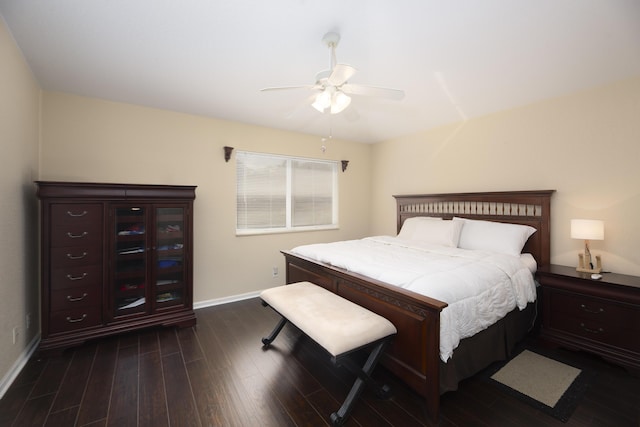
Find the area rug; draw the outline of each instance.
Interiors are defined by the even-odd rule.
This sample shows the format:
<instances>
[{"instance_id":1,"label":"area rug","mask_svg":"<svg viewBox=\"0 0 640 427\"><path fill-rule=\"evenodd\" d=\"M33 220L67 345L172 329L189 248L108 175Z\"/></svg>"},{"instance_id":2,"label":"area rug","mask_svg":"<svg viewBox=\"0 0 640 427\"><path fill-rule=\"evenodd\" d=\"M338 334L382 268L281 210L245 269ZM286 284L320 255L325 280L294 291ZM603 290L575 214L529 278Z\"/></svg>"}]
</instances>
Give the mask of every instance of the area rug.
<instances>
[{"instance_id":1,"label":"area rug","mask_svg":"<svg viewBox=\"0 0 640 427\"><path fill-rule=\"evenodd\" d=\"M510 394L563 422L567 422L593 378L593 373L589 370L570 365L538 353L532 350L525 349L505 364L490 372L488 376L489 381Z\"/></svg>"}]
</instances>

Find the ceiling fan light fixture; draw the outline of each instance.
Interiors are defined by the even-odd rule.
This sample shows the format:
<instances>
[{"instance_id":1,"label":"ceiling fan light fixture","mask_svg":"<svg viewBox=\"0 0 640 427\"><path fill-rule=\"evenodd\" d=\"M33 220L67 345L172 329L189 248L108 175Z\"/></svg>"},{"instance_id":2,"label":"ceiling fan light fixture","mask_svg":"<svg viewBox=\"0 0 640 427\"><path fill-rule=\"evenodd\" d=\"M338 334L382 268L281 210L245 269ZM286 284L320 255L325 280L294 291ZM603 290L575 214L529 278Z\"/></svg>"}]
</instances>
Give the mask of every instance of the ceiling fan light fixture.
<instances>
[{"instance_id":1,"label":"ceiling fan light fixture","mask_svg":"<svg viewBox=\"0 0 640 427\"><path fill-rule=\"evenodd\" d=\"M361 85L348 83L349 79L358 71L350 65L337 63L335 51L340 39L339 33L329 32L323 38L323 42L331 50L331 65L329 69L321 71L316 74L316 80L314 85L306 86L267 87L260 90L266 91L304 88L320 92L313 97L312 107L321 113L339 114L351 104L351 95L361 96L382 97L395 100L403 99L405 93L401 90Z\"/></svg>"},{"instance_id":2,"label":"ceiling fan light fixture","mask_svg":"<svg viewBox=\"0 0 640 427\"><path fill-rule=\"evenodd\" d=\"M332 96L329 90L326 89L317 95L315 101L312 105L315 109L322 113L331 106L332 102Z\"/></svg>"},{"instance_id":3,"label":"ceiling fan light fixture","mask_svg":"<svg viewBox=\"0 0 640 427\"><path fill-rule=\"evenodd\" d=\"M331 114L337 114L343 111L350 105L351 101L351 97L340 91L337 91L333 96L331 104L331 111L330 109Z\"/></svg>"}]
</instances>

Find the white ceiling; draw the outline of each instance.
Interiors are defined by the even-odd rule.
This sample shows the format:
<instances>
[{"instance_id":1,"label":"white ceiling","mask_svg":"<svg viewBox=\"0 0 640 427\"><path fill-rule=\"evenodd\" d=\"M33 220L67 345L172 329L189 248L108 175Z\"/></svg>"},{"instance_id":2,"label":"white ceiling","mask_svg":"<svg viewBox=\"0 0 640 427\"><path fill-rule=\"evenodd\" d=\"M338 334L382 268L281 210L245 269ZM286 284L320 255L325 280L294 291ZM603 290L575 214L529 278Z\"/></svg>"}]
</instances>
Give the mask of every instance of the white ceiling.
<instances>
[{"instance_id":1,"label":"white ceiling","mask_svg":"<svg viewBox=\"0 0 640 427\"><path fill-rule=\"evenodd\" d=\"M365 142L375 142L573 92L640 74L640 0L321 0L0 0L0 12L42 88L319 135ZM339 32L342 38L337 49L337 60L359 69L349 82L402 89L407 95L400 101L354 97L350 114L322 115L305 103L311 93L304 89L280 92L259 92L262 87L313 84L316 73L330 66L330 50L320 41L327 31Z\"/></svg>"}]
</instances>

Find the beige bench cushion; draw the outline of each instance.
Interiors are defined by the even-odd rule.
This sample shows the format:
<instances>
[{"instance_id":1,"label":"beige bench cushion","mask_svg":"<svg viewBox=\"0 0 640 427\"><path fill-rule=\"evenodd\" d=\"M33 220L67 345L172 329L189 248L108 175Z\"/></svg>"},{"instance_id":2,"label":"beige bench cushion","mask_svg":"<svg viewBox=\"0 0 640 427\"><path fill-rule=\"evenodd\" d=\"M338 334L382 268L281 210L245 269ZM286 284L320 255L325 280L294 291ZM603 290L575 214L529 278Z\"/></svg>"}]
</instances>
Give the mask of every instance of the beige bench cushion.
<instances>
[{"instance_id":1,"label":"beige bench cushion","mask_svg":"<svg viewBox=\"0 0 640 427\"><path fill-rule=\"evenodd\" d=\"M396 328L390 321L321 287L308 282L301 282L268 289L263 291L260 296L265 302L289 321L295 325L334 356L344 353L396 333Z\"/></svg>"}]
</instances>

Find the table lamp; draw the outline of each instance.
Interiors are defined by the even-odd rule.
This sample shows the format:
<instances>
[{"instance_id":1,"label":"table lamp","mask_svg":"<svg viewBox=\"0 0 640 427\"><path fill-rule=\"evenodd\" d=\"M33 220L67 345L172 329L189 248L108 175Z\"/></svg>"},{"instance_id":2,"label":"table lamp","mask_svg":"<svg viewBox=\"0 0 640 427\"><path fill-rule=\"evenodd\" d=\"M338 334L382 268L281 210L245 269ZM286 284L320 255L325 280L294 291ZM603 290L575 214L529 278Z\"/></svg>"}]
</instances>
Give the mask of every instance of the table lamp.
<instances>
[{"instance_id":1,"label":"table lamp","mask_svg":"<svg viewBox=\"0 0 640 427\"><path fill-rule=\"evenodd\" d=\"M602 220L571 219L571 238L578 239L583 239L585 243L584 253L579 254L579 263L576 270L580 272L595 273L600 273L602 270L601 259L600 255L596 255L596 264L595 269L592 262L591 253L589 247L589 240L604 240L604 224Z\"/></svg>"}]
</instances>

